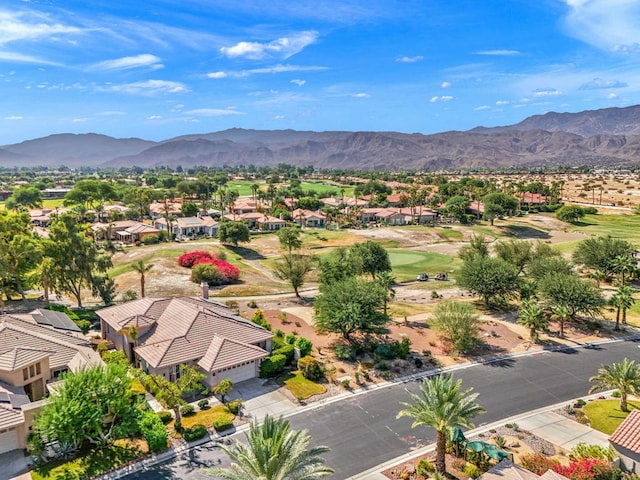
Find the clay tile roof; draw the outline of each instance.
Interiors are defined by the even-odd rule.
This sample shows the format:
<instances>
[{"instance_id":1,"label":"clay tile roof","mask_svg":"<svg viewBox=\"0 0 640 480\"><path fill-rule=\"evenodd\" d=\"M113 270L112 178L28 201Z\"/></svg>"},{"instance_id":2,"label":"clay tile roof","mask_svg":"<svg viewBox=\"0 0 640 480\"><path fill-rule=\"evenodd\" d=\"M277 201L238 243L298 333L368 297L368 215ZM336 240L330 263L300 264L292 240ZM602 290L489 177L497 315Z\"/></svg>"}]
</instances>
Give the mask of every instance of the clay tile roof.
<instances>
[{"instance_id":1,"label":"clay tile roof","mask_svg":"<svg viewBox=\"0 0 640 480\"><path fill-rule=\"evenodd\" d=\"M268 352L257 346L238 342L230 339L218 336L214 336L207 350L198 363L198 365L208 372L214 371L233 366L243 362L256 360L268 356Z\"/></svg>"},{"instance_id":2,"label":"clay tile roof","mask_svg":"<svg viewBox=\"0 0 640 480\"><path fill-rule=\"evenodd\" d=\"M548 480L567 480L567 477L564 476L552 470L548 470L548 471L541 475L539 479Z\"/></svg>"},{"instance_id":3,"label":"clay tile roof","mask_svg":"<svg viewBox=\"0 0 640 480\"><path fill-rule=\"evenodd\" d=\"M502 461L480 476L478 480L539 480L540 477L534 473L526 469L507 460L502 460Z\"/></svg>"},{"instance_id":4,"label":"clay tile roof","mask_svg":"<svg viewBox=\"0 0 640 480\"><path fill-rule=\"evenodd\" d=\"M52 355L52 352L40 349L24 347L15 347L14 349L0 355L0 370L8 371L12 371L34 363Z\"/></svg>"},{"instance_id":5,"label":"clay tile roof","mask_svg":"<svg viewBox=\"0 0 640 480\"><path fill-rule=\"evenodd\" d=\"M0 429L5 429L19 425L24 423L24 417L22 411L8 408L4 406L0 406Z\"/></svg>"},{"instance_id":6,"label":"clay tile roof","mask_svg":"<svg viewBox=\"0 0 640 480\"><path fill-rule=\"evenodd\" d=\"M610 437L609 439L611 443L636 453L640 454L640 410L632 410Z\"/></svg>"}]
</instances>

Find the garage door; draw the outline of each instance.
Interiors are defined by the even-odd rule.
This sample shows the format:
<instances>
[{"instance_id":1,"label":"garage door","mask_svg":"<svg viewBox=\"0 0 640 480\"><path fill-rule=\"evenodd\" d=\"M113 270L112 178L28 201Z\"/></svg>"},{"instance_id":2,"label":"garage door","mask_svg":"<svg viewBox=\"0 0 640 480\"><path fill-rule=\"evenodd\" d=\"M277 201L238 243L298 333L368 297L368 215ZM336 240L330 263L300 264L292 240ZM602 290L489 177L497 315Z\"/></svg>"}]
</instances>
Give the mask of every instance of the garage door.
<instances>
[{"instance_id":1,"label":"garage door","mask_svg":"<svg viewBox=\"0 0 640 480\"><path fill-rule=\"evenodd\" d=\"M222 371L217 372L215 379L215 383L218 383L222 380L226 378L230 379L234 384L246 380L256 377L256 366L255 361L251 361L246 363L242 365L237 366L228 368Z\"/></svg>"},{"instance_id":2,"label":"garage door","mask_svg":"<svg viewBox=\"0 0 640 480\"><path fill-rule=\"evenodd\" d=\"M0 454L19 448L18 445L17 429L16 428L6 431L0 432Z\"/></svg>"}]
</instances>

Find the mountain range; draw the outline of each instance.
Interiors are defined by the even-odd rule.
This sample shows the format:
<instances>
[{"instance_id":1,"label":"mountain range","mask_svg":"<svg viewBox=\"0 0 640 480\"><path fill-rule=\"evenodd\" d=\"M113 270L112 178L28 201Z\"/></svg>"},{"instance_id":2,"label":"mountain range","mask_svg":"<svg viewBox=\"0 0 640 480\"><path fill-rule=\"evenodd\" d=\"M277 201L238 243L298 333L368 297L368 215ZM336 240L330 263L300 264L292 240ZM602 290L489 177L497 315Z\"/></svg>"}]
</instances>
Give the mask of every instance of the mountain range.
<instances>
[{"instance_id":1,"label":"mountain range","mask_svg":"<svg viewBox=\"0 0 640 480\"><path fill-rule=\"evenodd\" d=\"M71 167L87 166L104 168L170 166L276 165L280 163L299 165L312 165L318 169L418 169L441 170L468 168L489 168L551 166L640 166L640 105L621 108L611 108L573 113L549 113L529 117L514 125L495 127L477 127L468 131L451 131L428 135L416 133L328 131L324 132L285 130L254 130L235 128L213 133L185 135L157 142L134 138L115 138L98 134L57 134L0 147L0 167L33 166L57 167L63 165Z\"/></svg>"}]
</instances>

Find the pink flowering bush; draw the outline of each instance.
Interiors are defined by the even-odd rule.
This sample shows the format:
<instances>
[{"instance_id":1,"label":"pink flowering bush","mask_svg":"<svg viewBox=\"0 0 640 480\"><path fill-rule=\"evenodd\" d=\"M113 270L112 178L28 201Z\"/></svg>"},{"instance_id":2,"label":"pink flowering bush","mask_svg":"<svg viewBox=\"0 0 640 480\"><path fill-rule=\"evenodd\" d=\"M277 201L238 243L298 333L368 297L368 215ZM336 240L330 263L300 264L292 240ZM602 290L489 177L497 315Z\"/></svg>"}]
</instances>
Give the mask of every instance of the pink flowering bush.
<instances>
[{"instance_id":1,"label":"pink flowering bush","mask_svg":"<svg viewBox=\"0 0 640 480\"><path fill-rule=\"evenodd\" d=\"M218 257L206 258L203 257L196 260L194 266L201 264L209 264L213 265L217 268L221 275L223 284L233 283L239 280L240 272L239 268L233 265L226 261L216 258Z\"/></svg>"},{"instance_id":2,"label":"pink flowering bush","mask_svg":"<svg viewBox=\"0 0 640 480\"><path fill-rule=\"evenodd\" d=\"M205 259L211 259L215 258L211 253L204 251L194 251L183 254L179 257L177 261L180 266L188 268L192 268L198 260Z\"/></svg>"},{"instance_id":3,"label":"pink flowering bush","mask_svg":"<svg viewBox=\"0 0 640 480\"><path fill-rule=\"evenodd\" d=\"M200 267L197 272L192 272L192 280L197 283L204 281L212 285L230 284L238 281L240 274L239 268L220 258L206 251L194 251L181 255L177 260L179 265L188 268L193 268L199 265L206 265L208 268Z\"/></svg>"}]
</instances>

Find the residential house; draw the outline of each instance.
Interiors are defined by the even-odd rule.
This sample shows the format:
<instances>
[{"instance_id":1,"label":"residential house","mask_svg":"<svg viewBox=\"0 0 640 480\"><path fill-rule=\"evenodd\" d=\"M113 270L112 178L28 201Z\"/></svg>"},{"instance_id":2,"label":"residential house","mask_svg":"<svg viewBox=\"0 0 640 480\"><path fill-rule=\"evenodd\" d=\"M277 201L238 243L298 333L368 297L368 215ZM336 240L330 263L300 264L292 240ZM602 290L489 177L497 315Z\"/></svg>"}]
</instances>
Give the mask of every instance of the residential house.
<instances>
[{"instance_id":1,"label":"residential house","mask_svg":"<svg viewBox=\"0 0 640 480\"><path fill-rule=\"evenodd\" d=\"M149 208L149 212L152 220L163 218L168 214L170 216L178 217L182 216L182 202L173 202L155 201L150 204Z\"/></svg>"},{"instance_id":2,"label":"residential house","mask_svg":"<svg viewBox=\"0 0 640 480\"><path fill-rule=\"evenodd\" d=\"M252 200L244 199L237 199L231 207L231 213L239 214L256 213L258 204Z\"/></svg>"},{"instance_id":3,"label":"residential house","mask_svg":"<svg viewBox=\"0 0 640 480\"><path fill-rule=\"evenodd\" d=\"M172 381L179 379L181 363L198 366L206 376L205 384L210 387L219 383L222 379L229 378L235 383L257 377L261 360L269 355L273 333L239 316L232 310L224 305L204 298L179 297L175 298L145 298L110 307L96 311L101 320L102 338L112 341L116 348L123 350L132 361L149 373L163 376ZM137 331L137 337L134 341L127 333L133 326Z\"/></svg>"},{"instance_id":4,"label":"residential house","mask_svg":"<svg viewBox=\"0 0 640 480\"><path fill-rule=\"evenodd\" d=\"M609 438L610 445L619 456L620 460L620 466L624 471L640 474L640 410L632 410Z\"/></svg>"},{"instance_id":5,"label":"residential house","mask_svg":"<svg viewBox=\"0 0 640 480\"><path fill-rule=\"evenodd\" d=\"M521 203L522 205L531 206L535 206L544 205L548 203L548 197L541 194L537 193L524 192L522 196Z\"/></svg>"},{"instance_id":6,"label":"residential house","mask_svg":"<svg viewBox=\"0 0 640 480\"><path fill-rule=\"evenodd\" d=\"M423 224L435 222L437 219L437 212L424 208L414 208L405 207L401 208L363 208L359 217L360 222L366 225L374 223L376 224L400 226L415 223Z\"/></svg>"},{"instance_id":7,"label":"residential house","mask_svg":"<svg viewBox=\"0 0 640 480\"><path fill-rule=\"evenodd\" d=\"M203 216L199 217L184 217L178 218L171 222L171 232L178 238L189 238L206 236L211 237L217 236L219 223L209 216ZM154 226L160 230L165 231L169 231L167 220L164 218L160 218L154 221Z\"/></svg>"},{"instance_id":8,"label":"residential house","mask_svg":"<svg viewBox=\"0 0 640 480\"><path fill-rule=\"evenodd\" d=\"M315 211L304 209L294 209L291 214L294 222L303 228L306 227L320 228L325 226L326 222L326 215L320 211Z\"/></svg>"},{"instance_id":9,"label":"residential house","mask_svg":"<svg viewBox=\"0 0 640 480\"><path fill-rule=\"evenodd\" d=\"M97 240L104 240L121 241L127 243L134 243L137 241L144 241L144 238L150 235L160 235L161 231L154 226L131 220L123 220L107 223L95 223L90 226Z\"/></svg>"},{"instance_id":10,"label":"residential house","mask_svg":"<svg viewBox=\"0 0 640 480\"><path fill-rule=\"evenodd\" d=\"M48 386L67 370L76 371L91 365L101 365L102 361L97 353L91 348L88 340L73 331L72 322L67 316L59 312L37 310L29 314L14 314L0 316L0 453L26 447L27 438L32 428L35 416L45 403Z\"/></svg>"},{"instance_id":11,"label":"residential house","mask_svg":"<svg viewBox=\"0 0 640 480\"><path fill-rule=\"evenodd\" d=\"M232 221L245 221L251 230L270 231L277 231L286 226L286 221L281 219L257 212L252 213L238 214L228 214L223 217Z\"/></svg>"},{"instance_id":12,"label":"residential house","mask_svg":"<svg viewBox=\"0 0 640 480\"><path fill-rule=\"evenodd\" d=\"M55 209L46 208L29 210L29 214L30 218L32 224L38 227L46 227L50 224L53 215L58 215L69 211L69 209L64 207L60 207Z\"/></svg>"}]
</instances>

